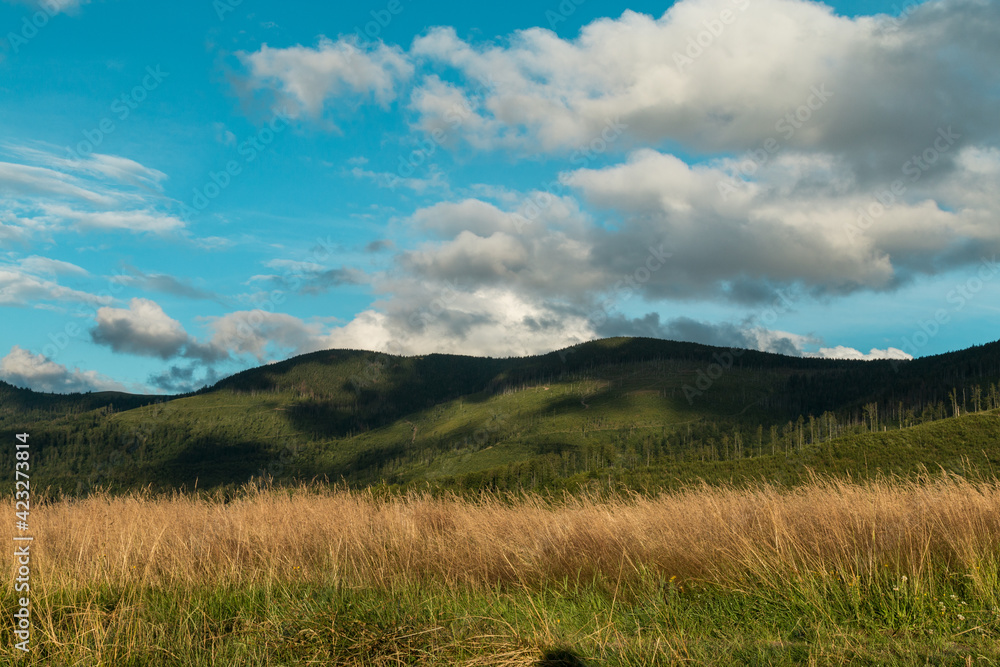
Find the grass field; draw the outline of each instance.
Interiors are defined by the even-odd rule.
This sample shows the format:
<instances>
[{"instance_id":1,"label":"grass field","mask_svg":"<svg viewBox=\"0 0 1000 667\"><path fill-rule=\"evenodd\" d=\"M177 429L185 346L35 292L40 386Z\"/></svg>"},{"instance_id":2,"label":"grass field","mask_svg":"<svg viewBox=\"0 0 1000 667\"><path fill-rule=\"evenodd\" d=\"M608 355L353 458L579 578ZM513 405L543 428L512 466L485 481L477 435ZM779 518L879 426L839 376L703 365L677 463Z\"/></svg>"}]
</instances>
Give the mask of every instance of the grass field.
<instances>
[{"instance_id":1,"label":"grass field","mask_svg":"<svg viewBox=\"0 0 1000 667\"><path fill-rule=\"evenodd\" d=\"M916 480L878 480L859 483L818 479L797 488L696 486L652 497L585 497L392 495L314 487L290 490L246 488L237 498L141 494L50 500L32 508L31 592L33 633L31 652L18 665L398 665L913 664L1000 665L1000 484L941 476ZM13 663L15 642L9 616L2 629L3 660ZM5 609L16 609L11 575L2 591Z\"/></svg>"}]
</instances>

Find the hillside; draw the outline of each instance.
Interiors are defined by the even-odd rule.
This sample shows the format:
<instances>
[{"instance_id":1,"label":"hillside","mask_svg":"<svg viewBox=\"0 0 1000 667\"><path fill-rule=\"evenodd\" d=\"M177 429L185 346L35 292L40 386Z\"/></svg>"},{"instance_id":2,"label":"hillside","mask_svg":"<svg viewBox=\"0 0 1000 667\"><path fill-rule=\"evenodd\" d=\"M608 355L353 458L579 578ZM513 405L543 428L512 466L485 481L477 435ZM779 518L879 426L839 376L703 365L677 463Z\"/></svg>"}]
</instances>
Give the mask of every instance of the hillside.
<instances>
[{"instance_id":1,"label":"hillside","mask_svg":"<svg viewBox=\"0 0 1000 667\"><path fill-rule=\"evenodd\" d=\"M769 477L793 484L807 468L838 473L883 470L911 471L962 459L995 464L995 416L964 414L999 409L1000 342L905 363L809 359L651 339L621 338L596 341L540 356L504 359L443 355L404 357L350 350L325 350L242 372L191 395L175 397L130 396L125 394L45 395L0 385L0 436L13 440L13 432L31 433L34 484L83 494L100 485L123 489L149 484L155 488L236 486L262 474L280 480L326 477L358 486L383 483L402 486L425 483L462 488L564 488L602 479L634 487L674 483L679 479ZM2 451L4 475L12 476L11 451Z\"/></svg>"},{"instance_id":2,"label":"hillside","mask_svg":"<svg viewBox=\"0 0 1000 667\"><path fill-rule=\"evenodd\" d=\"M65 394L41 393L22 388L0 381L0 429L9 425L15 428L20 424L28 423L61 417L70 414L77 414L111 406L119 410L133 409L162 399L162 397L150 395L137 395L118 392L96 392Z\"/></svg>"}]
</instances>

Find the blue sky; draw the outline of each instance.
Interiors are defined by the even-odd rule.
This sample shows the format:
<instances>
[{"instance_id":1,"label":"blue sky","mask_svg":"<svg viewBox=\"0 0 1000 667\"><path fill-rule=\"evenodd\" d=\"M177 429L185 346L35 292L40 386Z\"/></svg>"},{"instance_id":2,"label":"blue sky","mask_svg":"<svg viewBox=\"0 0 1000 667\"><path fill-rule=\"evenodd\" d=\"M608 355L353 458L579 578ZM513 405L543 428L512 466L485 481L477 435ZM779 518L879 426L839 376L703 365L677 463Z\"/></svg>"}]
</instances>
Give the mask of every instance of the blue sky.
<instances>
[{"instance_id":1,"label":"blue sky","mask_svg":"<svg viewBox=\"0 0 1000 667\"><path fill-rule=\"evenodd\" d=\"M162 7L116 1L0 2L0 293L0 379L42 391L186 391L245 368L320 348L345 347L414 354L433 351L498 356L538 353L609 335L647 335L808 355L862 358L923 356L995 340L1000 274L992 261L1000 244L1000 154L997 123L1000 11L995 3L974 0L813 3L796 0L685 0L681 2L422 3L418 0L316 5L227 0L182 2Z\"/></svg>"}]
</instances>

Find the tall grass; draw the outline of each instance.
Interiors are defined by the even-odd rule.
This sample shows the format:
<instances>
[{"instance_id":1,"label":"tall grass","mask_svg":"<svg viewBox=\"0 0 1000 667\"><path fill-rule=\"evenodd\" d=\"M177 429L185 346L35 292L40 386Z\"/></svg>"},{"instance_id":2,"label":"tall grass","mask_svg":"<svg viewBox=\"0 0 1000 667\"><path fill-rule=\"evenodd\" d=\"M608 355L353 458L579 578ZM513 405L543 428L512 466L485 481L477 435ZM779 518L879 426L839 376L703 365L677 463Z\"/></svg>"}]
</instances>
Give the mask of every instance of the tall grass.
<instances>
[{"instance_id":1,"label":"tall grass","mask_svg":"<svg viewBox=\"0 0 1000 667\"><path fill-rule=\"evenodd\" d=\"M534 497L389 496L316 487L287 490L252 490L226 502L188 495L156 496L141 494L53 500L33 508L32 583L35 611L54 642L74 591L158 589L175 591L309 586L345 590L453 590L457 594L604 590L612 608L651 596L662 601L690 590L714 590L812 605L824 614L873 614L881 624L893 614L911 617L914 609L959 615L948 594L968 607L970 621L954 632L997 632L1000 550L1000 484L946 476L915 481L881 480L859 483L819 479L792 491L764 485L748 488L697 486L657 497L596 498L567 497L557 502ZM100 633L90 625L79 633Z\"/></svg>"},{"instance_id":2,"label":"tall grass","mask_svg":"<svg viewBox=\"0 0 1000 667\"><path fill-rule=\"evenodd\" d=\"M550 580L602 577L621 582L637 581L640 571L733 586L750 580L779 587L808 574L843 578L882 575L887 568L916 587L932 584L934 571L965 571L974 590L995 595L1000 554L1000 482L974 483L950 476L923 481L854 483L823 479L797 489L696 487L658 497L596 500L574 495L556 503L532 496L433 497L415 493L382 499L370 493L302 487L296 490L250 490L230 503L180 494L158 497L136 494L50 502L33 510L34 552L40 578L87 584L134 582L162 584L251 584L269 580L374 585L435 580L451 585L492 586L511 583L539 586Z\"/></svg>"}]
</instances>

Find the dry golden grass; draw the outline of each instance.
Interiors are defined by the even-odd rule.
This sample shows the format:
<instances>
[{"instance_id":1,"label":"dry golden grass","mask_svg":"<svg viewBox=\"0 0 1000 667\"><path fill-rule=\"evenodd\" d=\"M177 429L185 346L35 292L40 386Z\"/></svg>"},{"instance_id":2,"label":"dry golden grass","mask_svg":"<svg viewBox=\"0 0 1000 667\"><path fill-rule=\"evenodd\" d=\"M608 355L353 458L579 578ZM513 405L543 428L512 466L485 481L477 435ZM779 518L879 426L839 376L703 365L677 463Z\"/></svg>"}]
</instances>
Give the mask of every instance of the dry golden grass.
<instances>
[{"instance_id":1,"label":"dry golden grass","mask_svg":"<svg viewBox=\"0 0 1000 667\"><path fill-rule=\"evenodd\" d=\"M915 482L879 481L861 484L821 480L791 491L764 486L748 489L701 487L652 498L637 497L602 501L570 497L556 504L531 497L516 499L409 496L381 499L367 493L316 489L250 492L228 503L187 496L153 498L140 495L53 501L32 508L32 587L141 583L145 585L238 585L300 581L351 586L385 586L430 581L481 588L508 583L532 587L553 580L590 580L595 577L620 584L638 583L647 573L681 582L693 579L735 587L747 584L776 588L810 577L850 579L882 574L906 575L912 587L930 586L945 571L964 573L975 592L995 601L1000 550L1000 483L972 483L952 476ZM8 553L10 572L16 566Z\"/></svg>"}]
</instances>

